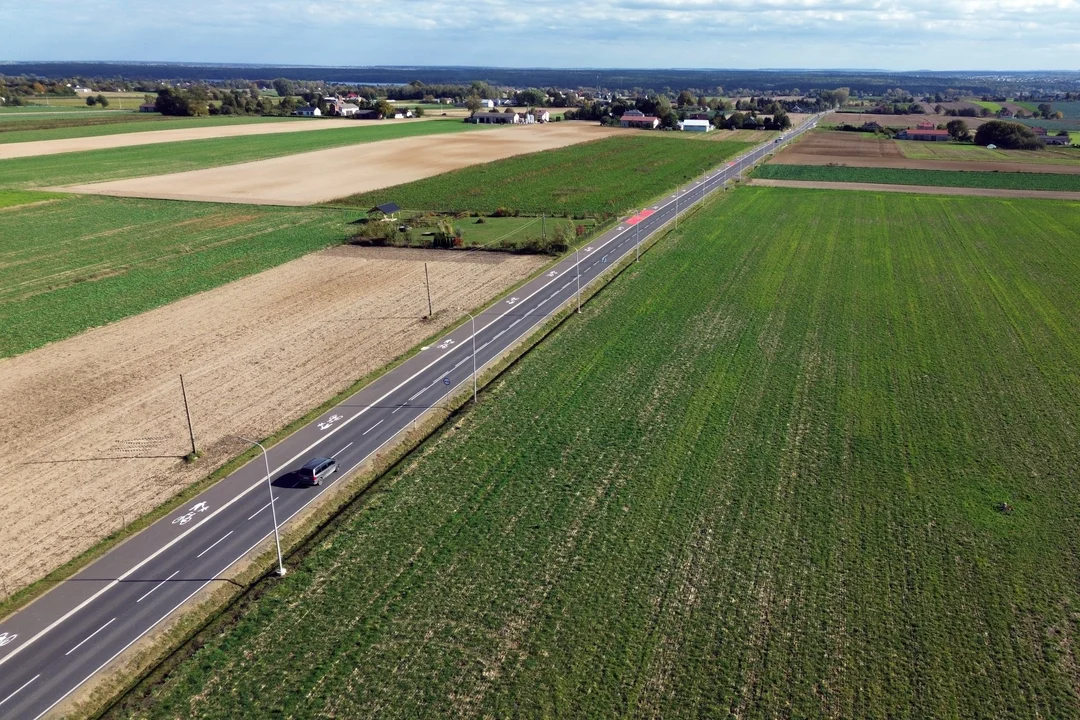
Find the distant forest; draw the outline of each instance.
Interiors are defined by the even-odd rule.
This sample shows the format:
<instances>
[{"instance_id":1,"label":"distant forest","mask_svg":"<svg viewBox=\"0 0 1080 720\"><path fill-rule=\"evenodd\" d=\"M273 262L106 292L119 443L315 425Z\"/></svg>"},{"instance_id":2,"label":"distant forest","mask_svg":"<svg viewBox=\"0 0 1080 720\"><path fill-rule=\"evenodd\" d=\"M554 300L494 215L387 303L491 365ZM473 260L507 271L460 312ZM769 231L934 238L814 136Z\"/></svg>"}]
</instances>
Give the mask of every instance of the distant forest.
<instances>
[{"instance_id":1,"label":"distant forest","mask_svg":"<svg viewBox=\"0 0 1080 720\"><path fill-rule=\"evenodd\" d=\"M977 95L1000 95L1021 90L1056 91L1075 91L1080 83L1080 73L984 73L930 72L888 73L879 71L795 70L579 69L407 66L331 67L74 62L0 62L0 74L11 76L66 77L121 77L133 80L176 81L266 80L276 78L344 84L404 84L418 79L428 84L457 84L483 81L497 86L624 89L662 92L666 88L743 88L759 92L802 93L821 88L846 87L856 94L876 94L897 86L919 95L960 88Z\"/></svg>"}]
</instances>

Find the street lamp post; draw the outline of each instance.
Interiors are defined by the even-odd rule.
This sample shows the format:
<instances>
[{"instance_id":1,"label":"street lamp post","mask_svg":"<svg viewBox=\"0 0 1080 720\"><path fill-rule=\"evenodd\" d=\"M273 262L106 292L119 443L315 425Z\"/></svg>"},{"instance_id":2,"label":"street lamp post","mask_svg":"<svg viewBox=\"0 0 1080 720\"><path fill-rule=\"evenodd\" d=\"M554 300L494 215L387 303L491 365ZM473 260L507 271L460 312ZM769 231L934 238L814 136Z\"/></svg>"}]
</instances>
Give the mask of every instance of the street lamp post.
<instances>
[{"instance_id":1,"label":"street lamp post","mask_svg":"<svg viewBox=\"0 0 1080 720\"><path fill-rule=\"evenodd\" d=\"M581 295L580 272L579 246L575 248L575 260L577 283L577 313L581 313Z\"/></svg>"},{"instance_id":2,"label":"street lamp post","mask_svg":"<svg viewBox=\"0 0 1080 720\"><path fill-rule=\"evenodd\" d=\"M465 311L470 318L471 324L472 346L473 385L474 396L473 401L474 405L477 404L477 397L478 393L477 388L476 346L476 341L475 318L470 312Z\"/></svg>"},{"instance_id":3,"label":"street lamp post","mask_svg":"<svg viewBox=\"0 0 1080 720\"><path fill-rule=\"evenodd\" d=\"M278 561L278 576L284 576L286 573L283 563L279 533L273 489L271 482L271 477L266 448L259 442L242 436L234 435L232 437L254 445L258 446L262 452L266 471L266 477L268 489L270 493L270 504L272 512L275 539Z\"/></svg>"},{"instance_id":4,"label":"street lamp post","mask_svg":"<svg viewBox=\"0 0 1080 720\"><path fill-rule=\"evenodd\" d=\"M640 225L641 221L640 217L638 221L635 225L636 237L635 245L636 251L636 258L635 262L638 262L640 259Z\"/></svg>"}]
</instances>

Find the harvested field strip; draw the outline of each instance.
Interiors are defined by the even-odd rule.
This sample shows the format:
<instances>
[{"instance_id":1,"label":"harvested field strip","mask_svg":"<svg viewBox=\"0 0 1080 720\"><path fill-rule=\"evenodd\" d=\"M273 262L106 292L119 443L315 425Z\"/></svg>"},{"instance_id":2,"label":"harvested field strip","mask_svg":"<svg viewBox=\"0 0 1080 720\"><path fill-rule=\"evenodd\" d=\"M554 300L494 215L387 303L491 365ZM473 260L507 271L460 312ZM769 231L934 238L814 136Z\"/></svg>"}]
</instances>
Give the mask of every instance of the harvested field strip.
<instances>
[{"instance_id":1,"label":"harvested field strip","mask_svg":"<svg viewBox=\"0 0 1080 720\"><path fill-rule=\"evenodd\" d=\"M81 118L60 118L38 119L32 122L27 118L22 118L19 123L0 122L0 144L33 141L101 136L154 130L185 129L196 127L212 127L251 124L260 124L303 121L298 118L242 116L224 116L204 118L180 118L163 116L155 114L125 114L117 116L100 116Z\"/></svg>"},{"instance_id":2,"label":"harvested field strip","mask_svg":"<svg viewBox=\"0 0 1080 720\"><path fill-rule=\"evenodd\" d=\"M1080 191L1080 175L1040 173L1009 173L966 171L925 170L828 166L786 165L769 164L758 167L751 175L755 178L785 180L916 185L951 187L994 188L1021 190L1070 191Z\"/></svg>"},{"instance_id":3,"label":"harvested field strip","mask_svg":"<svg viewBox=\"0 0 1080 720\"><path fill-rule=\"evenodd\" d=\"M366 209L385 202L395 202L408 209L447 212L473 211L491 214L501 208L529 214L613 216L649 200L752 146L748 143L727 141L711 142L680 142L662 137L623 135L551 151L520 156L463 169L410 183L345 198L335 202Z\"/></svg>"},{"instance_id":4,"label":"harvested field strip","mask_svg":"<svg viewBox=\"0 0 1080 720\"><path fill-rule=\"evenodd\" d=\"M432 121L374 126L357 122L357 127L317 131L196 140L4 160L0 164L0 187L35 188L173 173L252 161L299 153L404 137L474 131L479 127L457 121Z\"/></svg>"},{"instance_id":5,"label":"harvested field strip","mask_svg":"<svg viewBox=\"0 0 1080 720\"><path fill-rule=\"evenodd\" d=\"M1080 598L1076 508L1080 502L1080 383L1080 207L1061 203L749 189L738 190L690 220L500 380L482 402L406 461L234 620L207 630L190 656L110 716L159 718L300 717L945 717L1076 718L1075 609Z\"/></svg>"},{"instance_id":6,"label":"harvested field strip","mask_svg":"<svg viewBox=\"0 0 1080 720\"><path fill-rule=\"evenodd\" d=\"M264 270L348 237L347 219L341 212L315 209L288 209L95 197L63 196L58 202L0 212L0 357L13 355L94 327L171 302L176 299Z\"/></svg>"}]
</instances>

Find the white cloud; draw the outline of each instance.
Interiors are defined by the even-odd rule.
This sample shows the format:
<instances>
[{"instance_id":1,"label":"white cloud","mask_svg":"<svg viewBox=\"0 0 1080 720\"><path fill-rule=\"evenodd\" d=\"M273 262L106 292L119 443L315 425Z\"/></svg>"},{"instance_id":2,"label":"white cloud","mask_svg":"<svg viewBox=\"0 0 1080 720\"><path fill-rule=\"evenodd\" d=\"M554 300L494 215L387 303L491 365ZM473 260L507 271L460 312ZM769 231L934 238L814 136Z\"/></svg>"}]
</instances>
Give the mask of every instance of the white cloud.
<instances>
[{"instance_id":1,"label":"white cloud","mask_svg":"<svg viewBox=\"0 0 1080 720\"><path fill-rule=\"evenodd\" d=\"M853 67L961 69L1079 68L1075 38L1080 36L1080 0L814 0L592 0L576 3L559 0L474 0L465 3L446 0L252 0L248 2L197 0L168 4L152 0L36 0L32 4L0 0L0 26L21 28L6 36L5 59L63 59L166 60L324 64L470 64L511 66L756 67Z\"/></svg>"}]
</instances>

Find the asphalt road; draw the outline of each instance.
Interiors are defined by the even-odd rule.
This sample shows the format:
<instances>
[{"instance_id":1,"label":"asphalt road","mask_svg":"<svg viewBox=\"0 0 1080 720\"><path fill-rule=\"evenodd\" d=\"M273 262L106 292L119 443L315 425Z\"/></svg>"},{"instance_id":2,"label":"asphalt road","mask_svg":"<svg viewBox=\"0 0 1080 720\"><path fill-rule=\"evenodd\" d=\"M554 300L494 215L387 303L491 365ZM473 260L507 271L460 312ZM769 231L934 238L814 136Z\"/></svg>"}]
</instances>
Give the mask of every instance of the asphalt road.
<instances>
[{"instance_id":1,"label":"asphalt road","mask_svg":"<svg viewBox=\"0 0 1080 720\"><path fill-rule=\"evenodd\" d=\"M24 609L0 622L0 718L37 718L45 714L202 589L216 580L273 534L273 512L283 525L427 412L444 404L447 395L472 385L474 355L478 370L500 357L513 344L564 305L575 302L576 293L670 221L706 196L780 146L770 141L638 213L497 303L269 450L268 457L274 501L272 509L263 458L258 457L187 504L119 546ZM320 487L298 486L293 472L315 455L334 457L341 468ZM785 135L785 143L807 129L812 121Z\"/></svg>"}]
</instances>

